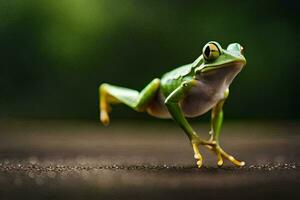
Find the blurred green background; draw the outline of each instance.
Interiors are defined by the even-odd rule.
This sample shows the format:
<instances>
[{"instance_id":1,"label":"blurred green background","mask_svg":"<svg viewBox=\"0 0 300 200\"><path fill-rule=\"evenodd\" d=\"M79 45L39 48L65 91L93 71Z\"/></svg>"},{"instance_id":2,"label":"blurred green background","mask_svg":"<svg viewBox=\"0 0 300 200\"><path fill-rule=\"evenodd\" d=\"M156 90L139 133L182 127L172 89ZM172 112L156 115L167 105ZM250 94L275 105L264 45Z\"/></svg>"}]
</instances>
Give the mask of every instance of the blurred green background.
<instances>
[{"instance_id":1,"label":"blurred green background","mask_svg":"<svg viewBox=\"0 0 300 200\"><path fill-rule=\"evenodd\" d=\"M226 117L234 119L246 118L265 119L296 119L300 113L299 104L300 98L298 86L300 82L298 77L300 73L299 48L299 20L300 4L296 1L188 1L170 0L166 1L110 0L0 0L0 118L65 118L98 119L98 87L103 81L140 90L150 81L175 67L192 62L200 55L204 44L211 40L219 41L225 48L230 42L240 42L245 48L245 54L248 62L246 67L232 84L230 97L225 106ZM116 118L130 118L137 117L147 119L146 115L136 113L123 106L116 106L112 115Z\"/></svg>"}]
</instances>

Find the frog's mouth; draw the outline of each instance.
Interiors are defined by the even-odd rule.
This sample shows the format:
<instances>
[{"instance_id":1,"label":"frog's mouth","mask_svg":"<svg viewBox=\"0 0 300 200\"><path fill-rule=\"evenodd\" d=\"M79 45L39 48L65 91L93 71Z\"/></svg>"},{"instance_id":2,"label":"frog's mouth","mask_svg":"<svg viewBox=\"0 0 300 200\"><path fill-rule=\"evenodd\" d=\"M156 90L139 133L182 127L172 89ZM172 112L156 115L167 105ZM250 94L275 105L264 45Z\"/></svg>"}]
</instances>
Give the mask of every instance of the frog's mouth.
<instances>
[{"instance_id":1,"label":"frog's mouth","mask_svg":"<svg viewBox=\"0 0 300 200\"><path fill-rule=\"evenodd\" d=\"M237 70L241 70L245 65L246 64L245 61L235 61L237 62L232 62L223 64L216 67L210 66L205 67L199 71L202 73L204 73L210 71L217 70L225 68L233 68Z\"/></svg>"},{"instance_id":2,"label":"frog's mouth","mask_svg":"<svg viewBox=\"0 0 300 200\"><path fill-rule=\"evenodd\" d=\"M201 70L199 70L200 72L196 74L196 79L203 81L213 82L215 85L215 83L230 84L235 77L242 69L245 64L245 62L235 61L236 62L231 62L220 65L216 67L212 67L214 66L204 68Z\"/></svg>"}]
</instances>

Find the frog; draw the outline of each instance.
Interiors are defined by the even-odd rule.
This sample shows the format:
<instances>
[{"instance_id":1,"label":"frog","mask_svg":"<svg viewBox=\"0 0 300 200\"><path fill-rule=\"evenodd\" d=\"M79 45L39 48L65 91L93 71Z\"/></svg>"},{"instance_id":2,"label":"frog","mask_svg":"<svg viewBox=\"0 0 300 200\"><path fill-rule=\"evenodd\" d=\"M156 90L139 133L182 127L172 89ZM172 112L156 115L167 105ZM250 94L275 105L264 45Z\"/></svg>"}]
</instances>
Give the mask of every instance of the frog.
<instances>
[{"instance_id":1,"label":"frog","mask_svg":"<svg viewBox=\"0 0 300 200\"><path fill-rule=\"evenodd\" d=\"M158 78L153 79L145 88L140 91L104 83L99 86L99 100L100 120L106 127L110 121L109 113L111 112L111 105L122 103L139 112L144 112L154 117L164 119L168 119L172 118L181 128L187 136L192 147L197 168L201 168L203 162L203 158L200 149L201 146L210 150L216 155L218 168L224 165L224 160L227 160L236 166L241 167L246 163L237 159L230 154L223 150L220 144L220 135L224 116L223 107L226 100L229 96L229 88L235 77L239 74L246 64L246 59L244 55L244 48L238 43L230 43L224 50L221 45L215 41L210 41L203 46L200 56L195 60L189 64L184 65L164 74L160 79ZM199 136L189 123L187 118L193 118L203 115L211 110L209 138L205 140Z\"/></svg>"}]
</instances>

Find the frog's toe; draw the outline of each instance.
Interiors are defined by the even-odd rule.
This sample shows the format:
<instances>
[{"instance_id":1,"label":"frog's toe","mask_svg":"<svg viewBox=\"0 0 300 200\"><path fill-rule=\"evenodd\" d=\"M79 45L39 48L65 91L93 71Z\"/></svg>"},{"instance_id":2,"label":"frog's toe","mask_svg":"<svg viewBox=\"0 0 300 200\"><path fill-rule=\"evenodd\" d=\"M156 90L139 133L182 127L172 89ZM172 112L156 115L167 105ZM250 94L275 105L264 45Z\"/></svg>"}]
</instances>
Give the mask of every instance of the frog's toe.
<instances>
[{"instance_id":1,"label":"frog's toe","mask_svg":"<svg viewBox=\"0 0 300 200\"><path fill-rule=\"evenodd\" d=\"M197 165L199 169L200 167L201 169L203 161L202 156L199 150L198 144L194 143L192 143L193 148L194 152L194 157L197 161Z\"/></svg>"},{"instance_id":2,"label":"frog's toe","mask_svg":"<svg viewBox=\"0 0 300 200\"><path fill-rule=\"evenodd\" d=\"M243 161L239 161L233 157L232 156L229 158L229 162L230 161L237 166L241 167L245 166L246 163Z\"/></svg>"},{"instance_id":3,"label":"frog's toe","mask_svg":"<svg viewBox=\"0 0 300 200\"><path fill-rule=\"evenodd\" d=\"M240 161L236 159L231 155L230 155L227 153L218 145L217 146L212 148L213 147L209 146L206 145L207 148L211 150L215 153L216 153L218 159L217 164L219 167L223 166L224 160L223 162L223 158L226 159L231 162L235 165L241 167L245 165L245 162L244 161Z\"/></svg>"},{"instance_id":4,"label":"frog's toe","mask_svg":"<svg viewBox=\"0 0 300 200\"><path fill-rule=\"evenodd\" d=\"M220 152L216 152L218 160L217 163L218 167L222 167L224 162L222 156Z\"/></svg>"},{"instance_id":5,"label":"frog's toe","mask_svg":"<svg viewBox=\"0 0 300 200\"><path fill-rule=\"evenodd\" d=\"M235 165L241 167L245 165L245 162L244 161L240 161L236 159L232 156L228 154L221 149L221 153L224 158L231 162Z\"/></svg>"},{"instance_id":6,"label":"frog's toe","mask_svg":"<svg viewBox=\"0 0 300 200\"><path fill-rule=\"evenodd\" d=\"M224 160L219 160L217 163L218 167L222 167L224 162L222 161Z\"/></svg>"},{"instance_id":7,"label":"frog's toe","mask_svg":"<svg viewBox=\"0 0 300 200\"><path fill-rule=\"evenodd\" d=\"M108 126L110 122L110 120L107 112L104 111L102 112L101 113L100 119L103 125Z\"/></svg>"},{"instance_id":8,"label":"frog's toe","mask_svg":"<svg viewBox=\"0 0 300 200\"><path fill-rule=\"evenodd\" d=\"M202 166L202 160L198 160L197 163L198 168L201 168Z\"/></svg>"}]
</instances>

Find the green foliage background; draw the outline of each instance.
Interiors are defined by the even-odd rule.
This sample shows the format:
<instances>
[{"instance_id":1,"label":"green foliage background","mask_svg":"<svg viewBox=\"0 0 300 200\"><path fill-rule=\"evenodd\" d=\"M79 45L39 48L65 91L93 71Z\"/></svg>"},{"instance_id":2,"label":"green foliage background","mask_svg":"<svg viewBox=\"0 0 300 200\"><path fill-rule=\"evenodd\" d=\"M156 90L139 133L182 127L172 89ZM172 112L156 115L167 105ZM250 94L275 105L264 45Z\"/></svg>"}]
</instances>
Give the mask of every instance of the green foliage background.
<instances>
[{"instance_id":1,"label":"green foliage background","mask_svg":"<svg viewBox=\"0 0 300 200\"><path fill-rule=\"evenodd\" d=\"M298 1L181 1L177 0L159 1L124 0L40 0L0 0L0 53L1 58L0 73L0 118L16 117L71 118L94 119L98 118L98 87L100 83L107 82L141 90L149 81L178 66L191 62L200 55L203 45L210 40L217 40L225 47L232 42L240 42L245 48L245 53L248 63L244 70L233 83L230 96L225 109L227 118L298 118L300 113L299 104L300 97L299 92L299 15L300 7ZM114 117L142 117L124 106L115 108Z\"/></svg>"}]
</instances>

